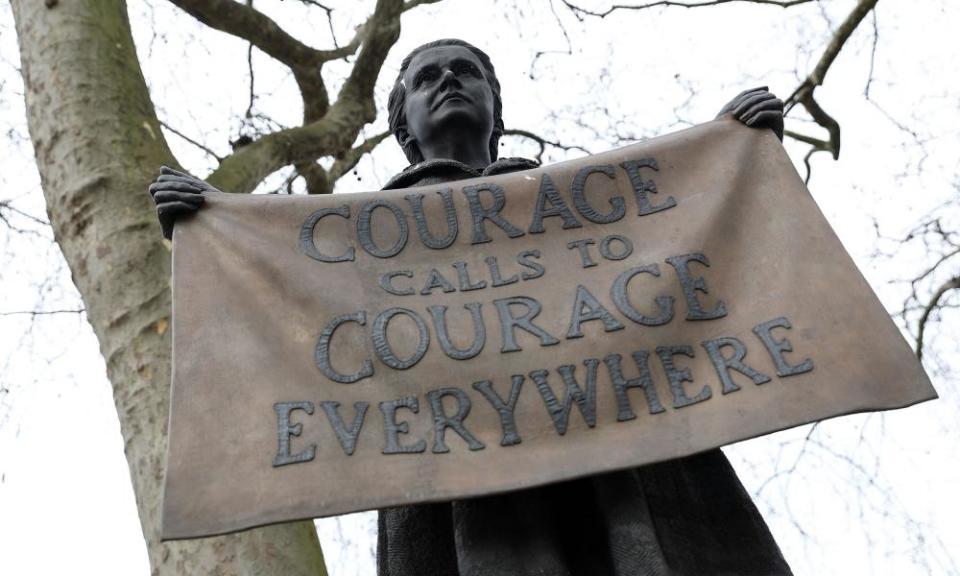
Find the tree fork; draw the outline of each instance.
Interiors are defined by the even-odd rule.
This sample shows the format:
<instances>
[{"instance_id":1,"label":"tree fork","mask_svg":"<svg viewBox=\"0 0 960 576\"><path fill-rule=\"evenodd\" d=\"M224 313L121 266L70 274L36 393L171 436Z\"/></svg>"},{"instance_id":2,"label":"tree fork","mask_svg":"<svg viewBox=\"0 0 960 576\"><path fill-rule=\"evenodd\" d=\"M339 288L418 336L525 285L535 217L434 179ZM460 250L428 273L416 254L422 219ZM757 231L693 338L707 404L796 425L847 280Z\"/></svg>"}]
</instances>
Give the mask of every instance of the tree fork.
<instances>
[{"instance_id":1,"label":"tree fork","mask_svg":"<svg viewBox=\"0 0 960 576\"><path fill-rule=\"evenodd\" d=\"M76 0L58 3L12 0L21 56L28 122L52 228L84 301L89 319L98 338L113 389L142 526L154 575L208 573L326 575L316 533L310 522L274 526L223 537L163 544L159 541L160 497L165 452L170 370L170 339L169 248L162 242L146 187L161 164L177 165L163 137L136 56L123 0Z\"/></svg>"}]
</instances>

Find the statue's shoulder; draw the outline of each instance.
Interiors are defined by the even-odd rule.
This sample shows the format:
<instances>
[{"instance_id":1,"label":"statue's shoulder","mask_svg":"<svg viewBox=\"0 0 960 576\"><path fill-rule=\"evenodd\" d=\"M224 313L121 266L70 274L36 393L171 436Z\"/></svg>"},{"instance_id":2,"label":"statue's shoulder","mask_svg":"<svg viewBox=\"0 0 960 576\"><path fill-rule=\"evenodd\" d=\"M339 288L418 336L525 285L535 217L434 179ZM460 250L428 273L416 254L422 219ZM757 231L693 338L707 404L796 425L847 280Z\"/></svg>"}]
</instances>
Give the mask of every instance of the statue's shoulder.
<instances>
[{"instance_id":1,"label":"statue's shoulder","mask_svg":"<svg viewBox=\"0 0 960 576\"><path fill-rule=\"evenodd\" d=\"M541 164L535 160L519 157L500 158L491 164L483 171L483 175L490 175L501 174L520 171L536 168Z\"/></svg>"}]
</instances>

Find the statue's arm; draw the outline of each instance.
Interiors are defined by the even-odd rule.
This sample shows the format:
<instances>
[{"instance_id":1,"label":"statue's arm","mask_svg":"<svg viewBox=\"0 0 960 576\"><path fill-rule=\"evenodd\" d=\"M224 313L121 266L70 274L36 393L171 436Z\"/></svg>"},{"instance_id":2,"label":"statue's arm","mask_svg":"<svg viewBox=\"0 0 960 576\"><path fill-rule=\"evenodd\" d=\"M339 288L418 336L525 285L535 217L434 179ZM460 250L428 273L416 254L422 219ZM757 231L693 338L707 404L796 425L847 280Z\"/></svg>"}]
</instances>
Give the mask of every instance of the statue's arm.
<instances>
[{"instance_id":1,"label":"statue's arm","mask_svg":"<svg viewBox=\"0 0 960 576\"><path fill-rule=\"evenodd\" d=\"M162 165L158 178L149 186L148 190L156 205L162 233L165 238L171 239L175 221L185 215L194 213L203 205L205 200L203 192L217 190L203 181L168 167Z\"/></svg>"},{"instance_id":2,"label":"statue's arm","mask_svg":"<svg viewBox=\"0 0 960 576\"><path fill-rule=\"evenodd\" d=\"M767 128L772 129L779 139L783 139L784 124L783 113L784 107L783 102L773 94L765 86L744 91L732 100L722 108L717 118L730 114L736 119L749 127L756 128Z\"/></svg>"}]
</instances>

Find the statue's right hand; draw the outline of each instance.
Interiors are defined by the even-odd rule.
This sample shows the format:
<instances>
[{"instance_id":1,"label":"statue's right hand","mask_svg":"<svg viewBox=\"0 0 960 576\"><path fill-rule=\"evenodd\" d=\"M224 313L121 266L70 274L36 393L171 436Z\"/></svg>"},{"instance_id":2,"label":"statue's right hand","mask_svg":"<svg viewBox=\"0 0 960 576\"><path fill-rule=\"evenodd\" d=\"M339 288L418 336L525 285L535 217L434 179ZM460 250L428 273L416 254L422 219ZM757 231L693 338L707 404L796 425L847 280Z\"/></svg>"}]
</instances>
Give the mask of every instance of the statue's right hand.
<instances>
[{"instance_id":1,"label":"statue's right hand","mask_svg":"<svg viewBox=\"0 0 960 576\"><path fill-rule=\"evenodd\" d=\"M148 190L157 207L157 213L163 236L171 240L174 224L176 219L186 214L191 214L200 208L204 203L204 192L216 189L203 181L168 167L162 166L158 178L149 186Z\"/></svg>"}]
</instances>

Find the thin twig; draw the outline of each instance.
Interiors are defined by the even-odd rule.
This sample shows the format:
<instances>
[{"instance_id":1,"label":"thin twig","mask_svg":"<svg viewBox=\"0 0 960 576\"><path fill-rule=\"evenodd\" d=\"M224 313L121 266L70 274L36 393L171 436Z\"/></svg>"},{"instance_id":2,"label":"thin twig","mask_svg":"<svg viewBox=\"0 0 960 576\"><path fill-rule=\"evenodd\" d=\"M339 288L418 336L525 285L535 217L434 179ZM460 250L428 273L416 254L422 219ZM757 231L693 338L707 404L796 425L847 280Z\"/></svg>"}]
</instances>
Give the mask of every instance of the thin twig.
<instances>
[{"instance_id":1,"label":"thin twig","mask_svg":"<svg viewBox=\"0 0 960 576\"><path fill-rule=\"evenodd\" d=\"M869 100L870 98L870 91L874 78L875 61L879 37L878 23L877 20L876 11L875 8L872 12L872 18L873 36L871 48L868 78L863 93L865 98Z\"/></svg>"},{"instance_id":2,"label":"thin twig","mask_svg":"<svg viewBox=\"0 0 960 576\"><path fill-rule=\"evenodd\" d=\"M566 51L560 50L540 50L536 52L530 66L528 74L530 79L535 79L534 70L540 58L545 55L550 54L561 54L572 55L572 43L568 33L554 6L554 0L549 0L549 6L552 14L564 38L567 45Z\"/></svg>"},{"instance_id":3,"label":"thin twig","mask_svg":"<svg viewBox=\"0 0 960 576\"><path fill-rule=\"evenodd\" d=\"M542 163L542 157L546 150L546 146L550 146L556 148L566 151L576 150L590 155L590 150L578 145L565 145L558 141L547 139L527 130L519 129L506 129L503 135L512 136L518 136L532 140L538 144L539 152L534 156L538 162Z\"/></svg>"},{"instance_id":4,"label":"thin twig","mask_svg":"<svg viewBox=\"0 0 960 576\"><path fill-rule=\"evenodd\" d=\"M786 8L815 1L816 0L709 0L688 2L669 0L662 0L634 5L625 5L621 4L613 5L604 11L594 11L586 9L567 0L561 0L580 20L584 16L604 18L619 10L629 10L636 11L659 7L672 7L695 8L720 5L735 2L742 2Z\"/></svg>"},{"instance_id":5,"label":"thin twig","mask_svg":"<svg viewBox=\"0 0 960 576\"><path fill-rule=\"evenodd\" d=\"M78 309L41 310L33 311L12 311L0 312L0 316L10 316L25 315L33 317L63 314L81 314L86 312L85 308L80 308Z\"/></svg>"},{"instance_id":6,"label":"thin twig","mask_svg":"<svg viewBox=\"0 0 960 576\"><path fill-rule=\"evenodd\" d=\"M248 42L247 58L249 81L249 95L248 106L245 113L245 118L250 119L252 115L252 110L254 106L255 96L255 80L253 62L253 50L254 46L252 41ZM247 0L246 3L249 8L253 9L253 0Z\"/></svg>"},{"instance_id":7,"label":"thin twig","mask_svg":"<svg viewBox=\"0 0 960 576\"><path fill-rule=\"evenodd\" d=\"M927 325L931 314L937 308L940 301L947 292L960 288L960 276L956 276L943 283L933 294L924 308L923 312L918 322L918 332L915 340L916 344L916 355L918 359L922 360L925 334Z\"/></svg>"},{"instance_id":8,"label":"thin twig","mask_svg":"<svg viewBox=\"0 0 960 576\"><path fill-rule=\"evenodd\" d=\"M337 49L341 48L340 47L337 40L333 22L333 18L332 15L333 9L315 0L299 0L303 3L317 7L325 11L328 23L328 26L334 46Z\"/></svg>"},{"instance_id":9,"label":"thin twig","mask_svg":"<svg viewBox=\"0 0 960 576\"><path fill-rule=\"evenodd\" d=\"M219 162L224 159L216 153L210 148L180 131L175 128L163 120L158 120L159 124L164 128L189 143L195 146L214 158Z\"/></svg>"},{"instance_id":10,"label":"thin twig","mask_svg":"<svg viewBox=\"0 0 960 576\"><path fill-rule=\"evenodd\" d=\"M6 210L16 214L42 226L49 226L50 224L48 221L38 218L15 207L8 201L0 201L0 210Z\"/></svg>"},{"instance_id":11,"label":"thin twig","mask_svg":"<svg viewBox=\"0 0 960 576\"><path fill-rule=\"evenodd\" d=\"M784 102L785 117L798 104L803 106L816 123L827 130L830 139L824 141L811 139L807 143L814 147L805 160L809 169L809 157L814 152L824 150L829 151L835 160L839 158L841 143L841 131L839 122L824 110L814 96L815 89L822 85L828 71L846 43L863 20L875 7L878 0L860 0L833 34L831 38L813 69ZM806 141L801 138L791 135L800 141Z\"/></svg>"}]
</instances>

